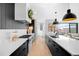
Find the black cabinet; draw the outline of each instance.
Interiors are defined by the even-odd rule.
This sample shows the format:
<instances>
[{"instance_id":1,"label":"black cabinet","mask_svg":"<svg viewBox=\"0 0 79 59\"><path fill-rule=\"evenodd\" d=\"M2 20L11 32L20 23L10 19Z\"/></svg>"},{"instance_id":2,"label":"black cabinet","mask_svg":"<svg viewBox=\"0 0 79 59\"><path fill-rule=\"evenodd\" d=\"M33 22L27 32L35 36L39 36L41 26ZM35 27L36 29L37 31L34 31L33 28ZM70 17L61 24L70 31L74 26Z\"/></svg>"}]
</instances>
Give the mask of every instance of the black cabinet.
<instances>
[{"instance_id":1,"label":"black cabinet","mask_svg":"<svg viewBox=\"0 0 79 59\"><path fill-rule=\"evenodd\" d=\"M27 56L28 52L28 40L22 44L17 50L13 52L10 56Z\"/></svg>"},{"instance_id":2,"label":"black cabinet","mask_svg":"<svg viewBox=\"0 0 79 59\"><path fill-rule=\"evenodd\" d=\"M53 40L46 36L46 42L50 51L53 56L69 56L71 55L60 46L55 42ZM54 38L53 37L53 39L54 39Z\"/></svg>"}]
</instances>

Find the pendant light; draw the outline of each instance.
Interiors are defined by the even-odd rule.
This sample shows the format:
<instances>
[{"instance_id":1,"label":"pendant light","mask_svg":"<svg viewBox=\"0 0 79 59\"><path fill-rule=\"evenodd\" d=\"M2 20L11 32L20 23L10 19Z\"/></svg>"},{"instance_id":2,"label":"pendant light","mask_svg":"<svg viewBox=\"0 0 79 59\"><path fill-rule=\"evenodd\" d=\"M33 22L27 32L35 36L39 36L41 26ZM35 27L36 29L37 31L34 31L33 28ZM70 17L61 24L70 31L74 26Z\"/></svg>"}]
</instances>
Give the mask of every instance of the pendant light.
<instances>
[{"instance_id":1,"label":"pendant light","mask_svg":"<svg viewBox=\"0 0 79 59\"><path fill-rule=\"evenodd\" d=\"M63 20L64 21L69 21L76 20L77 17L76 16L74 13L71 13L71 9L68 9L67 12L68 13L64 15ZM69 5L70 7L70 4Z\"/></svg>"},{"instance_id":2,"label":"pendant light","mask_svg":"<svg viewBox=\"0 0 79 59\"><path fill-rule=\"evenodd\" d=\"M53 24L59 24L56 18L55 21L54 20Z\"/></svg>"},{"instance_id":3,"label":"pendant light","mask_svg":"<svg viewBox=\"0 0 79 59\"><path fill-rule=\"evenodd\" d=\"M59 24L59 22L57 21L57 18L55 18L54 22L53 22L53 24ZM57 14L57 12L54 13ZM56 16L55 17L56 17Z\"/></svg>"}]
</instances>

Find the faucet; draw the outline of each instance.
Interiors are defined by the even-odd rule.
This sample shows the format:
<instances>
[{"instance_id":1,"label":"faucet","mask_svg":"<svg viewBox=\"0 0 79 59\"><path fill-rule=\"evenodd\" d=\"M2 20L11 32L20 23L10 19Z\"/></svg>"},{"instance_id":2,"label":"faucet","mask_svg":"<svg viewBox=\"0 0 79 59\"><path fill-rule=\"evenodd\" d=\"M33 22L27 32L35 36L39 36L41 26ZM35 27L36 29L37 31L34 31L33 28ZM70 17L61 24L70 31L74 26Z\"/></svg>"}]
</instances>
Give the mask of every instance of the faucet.
<instances>
[{"instance_id":1,"label":"faucet","mask_svg":"<svg viewBox=\"0 0 79 59\"><path fill-rule=\"evenodd\" d=\"M55 32L55 37L57 37L58 39L59 35L58 32Z\"/></svg>"}]
</instances>

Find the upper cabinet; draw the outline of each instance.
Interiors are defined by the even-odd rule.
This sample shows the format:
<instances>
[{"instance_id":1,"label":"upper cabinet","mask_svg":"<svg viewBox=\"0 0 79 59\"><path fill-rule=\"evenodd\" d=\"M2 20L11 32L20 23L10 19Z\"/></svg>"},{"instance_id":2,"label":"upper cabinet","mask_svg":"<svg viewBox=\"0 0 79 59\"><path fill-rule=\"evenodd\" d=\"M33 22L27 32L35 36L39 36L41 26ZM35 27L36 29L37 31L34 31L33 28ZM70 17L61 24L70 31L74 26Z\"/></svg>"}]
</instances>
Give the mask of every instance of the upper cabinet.
<instances>
[{"instance_id":1,"label":"upper cabinet","mask_svg":"<svg viewBox=\"0 0 79 59\"><path fill-rule=\"evenodd\" d=\"M30 23L32 21L28 18L28 14L29 4L23 3L15 3L15 20L23 22L27 22L26 21Z\"/></svg>"}]
</instances>

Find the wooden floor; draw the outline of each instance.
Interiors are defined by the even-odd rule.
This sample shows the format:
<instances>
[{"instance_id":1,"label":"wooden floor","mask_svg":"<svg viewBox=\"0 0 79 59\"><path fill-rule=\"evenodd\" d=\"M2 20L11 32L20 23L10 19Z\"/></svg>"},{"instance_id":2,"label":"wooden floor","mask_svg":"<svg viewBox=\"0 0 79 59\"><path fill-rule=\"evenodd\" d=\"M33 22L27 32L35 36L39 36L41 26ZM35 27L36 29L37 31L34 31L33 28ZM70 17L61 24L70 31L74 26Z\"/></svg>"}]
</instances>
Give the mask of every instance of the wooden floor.
<instances>
[{"instance_id":1,"label":"wooden floor","mask_svg":"<svg viewBox=\"0 0 79 59\"><path fill-rule=\"evenodd\" d=\"M29 52L28 55L29 56L51 56L50 50L49 49L45 42L45 39L41 37L37 37L35 41L33 42L32 47Z\"/></svg>"}]
</instances>

